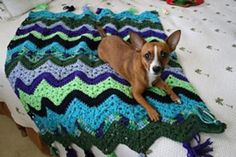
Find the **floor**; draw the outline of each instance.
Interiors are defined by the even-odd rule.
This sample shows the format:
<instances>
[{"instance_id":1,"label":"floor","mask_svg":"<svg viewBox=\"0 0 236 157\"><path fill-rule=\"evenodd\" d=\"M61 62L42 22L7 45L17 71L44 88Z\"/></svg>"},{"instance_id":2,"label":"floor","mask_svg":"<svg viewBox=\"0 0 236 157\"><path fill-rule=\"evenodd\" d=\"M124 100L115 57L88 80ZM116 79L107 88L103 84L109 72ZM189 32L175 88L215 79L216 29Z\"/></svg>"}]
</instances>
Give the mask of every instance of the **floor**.
<instances>
[{"instance_id":1,"label":"floor","mask_svg":"<svg viewBox=\"0 0 236 157\"><path fill-rule=\"evenodd\" d=\"M22 137L20 132L17 128L13 121L7 117L2 115L0 115L0 157L49 157L41 153L38 149L31 141L28 137Z\"/></svg>"}]
</instances>

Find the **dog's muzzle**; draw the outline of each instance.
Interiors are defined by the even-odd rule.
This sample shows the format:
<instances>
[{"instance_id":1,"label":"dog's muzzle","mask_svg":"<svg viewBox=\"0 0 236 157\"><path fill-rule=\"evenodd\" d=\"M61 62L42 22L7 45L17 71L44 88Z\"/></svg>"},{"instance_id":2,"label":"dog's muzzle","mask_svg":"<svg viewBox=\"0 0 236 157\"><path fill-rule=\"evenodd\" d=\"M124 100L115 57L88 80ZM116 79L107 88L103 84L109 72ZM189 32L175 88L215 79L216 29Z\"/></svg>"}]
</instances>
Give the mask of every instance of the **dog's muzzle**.
<instances>
[{"instance_id":1,"label":"dog's muzzle","mask_svg":"<svg viewBox=\"0 0 236 157\"><path fill-rule=\"evenodd\" d=\"M162 68L159 66L154 66L152 69L155 74L156 75L161 72Z\"/></svg>"}]
</instances>

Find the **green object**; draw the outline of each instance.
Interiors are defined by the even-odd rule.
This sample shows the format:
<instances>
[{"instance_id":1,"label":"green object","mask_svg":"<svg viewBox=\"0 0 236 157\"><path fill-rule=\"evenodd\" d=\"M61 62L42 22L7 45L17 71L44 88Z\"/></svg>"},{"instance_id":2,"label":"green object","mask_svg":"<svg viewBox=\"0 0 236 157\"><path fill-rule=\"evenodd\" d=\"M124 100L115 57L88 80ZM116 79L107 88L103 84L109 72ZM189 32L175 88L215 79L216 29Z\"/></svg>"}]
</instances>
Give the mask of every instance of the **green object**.
<instances>
[{"instance_id":1,"label":"green object","mask_svg":"<svg viewBox=\"0 0 236 157\"><path fill-rule=\"evenodd\" d=\"M148 25L150 28L163 30L163 28L161 24L159 23L154 23L150 21L145 21L145 23L141 23L127 18L123 20L119 21L117 21L114 17L110 17L108 16L99 20L99 26L100 25L104 25L108 23L108 22L113 24L116 25L116 28L119 29L127 25L135 26L136 28L141 29ZM73 18L61 17L60 16L60 21L65 23L66 26L72 29L73 29L80 26L84 24L94 25L98 24L98 22L94 21L90 16L86 15L79 20L73 20ZM24 26L30 24L38 22L36 21L41 21L45 25L49 26L53 24L59 22L57 21L59 20L51 18L53 19L41 18L30 18L29 19L24 21L22 25ZM155 11L154 13L155 13L158 15Z\"/></svg>"},{"instance_id":2,"label":"green object","mask_svg":"<svg viewBox=\"0 0 236 157\"><path fill-rule=\"evenodd\" d=\"M59 154L58 149L52 146L50 148L50 153L53 157L57 157Z\"/></svg>"},{"instance_id":3,"label":"green object","mask_svg":"<svg viewBox=\"0 0 236 157\"><path fill-rule=\"evenodd\" d=\"M32 11L36 12L41 11L48 10L48 4L44 3L42 4L40 4L35 7Z\"/></svg>"},{"instance_id":4,"label":"green object","mask_svg":"<svg viewBox=\"0 0 236 157\"><path fill-rule=\"evenodd\" d=\"M117 157L115 153L116 152L112 152L111 154L106 155L106 157Z\"/></svg>"},{"instance_id":5,"label":"green object","mask_svg":"<svg viewBox=\"0 0 236 157\"><path fill-rule=\"evenodd\" d=\"M139 13L137 12L139 11L135 8L132 7L127 10L133 14Z\"/></svg>"},{"instance_id":6,"label":"green object","mask_svg":"<svg viewBox=\"0 0 236 157\"><path fill-rule=\"evenodd\" d=\"M46 81L41 81L38 85L33 94L28 94L23 91L19 89L19 98L25 101L21 101L27 113L30 109L28 105L37 110L41 110L41 101L43 97L46 97L50 99L56 106L61 106L62 102L71 91L76 90L83 92L87 95L92 98L96 98L100 94L105 91L111 88L111 83L113 87L112 88L117 90L121 92L125 95L130 98L132 98L131 91L130 87L122 84L118 82L111 78L108 78L102 82L98 83L95 85L88 85L85 83L79 78L75 78L75 79L65 85L60 87L61 88L55 88L52 86ZM195 91L193 87L192 87L190 83L180 80L177 78L173 77L170 75L165 81L166 81L166 83L172 87L180 87L195 93ZM153 88L152 91L153 92L158 95L164 96L167 94L157 89L159 88ZM46 87L47 91L45 92L44 90ZM60 92L61 90L65 92L61 93ZM59 97L58 93L60 93Z\"/></svg>"},{"instance_id":7,"label":"green object","mask_svg":"<svg viewBox=\"0 0 236 157\"><path fill-rule=\"evenodd\" d=\"M61 143L66 147L73 143L77 144L79 146L83 146L83 149L90 149L95 142L96 145L100 150L106 154L112 153L117 146L121 143L125 144L132 149L138 152L142 152L147 150L158 138L164 136L173 140L181 142L191 140L193 133L205 131L213 133L223 133L226 127L225 123L215 124L206 124L199 119L197 115L191 115L180 125L174 125L166 123L158 123L152 122L148 124L145 128L139 131L133 131L123 126L113 123L104 137L100 139L93 136L82 129L80 137L75 137L66 133L59 136L55 134L48 132L40 137L48 144L52 144L55 140ZM112 140L109 140L113 133L114 136Z\"/></svg>"}]
</instances>

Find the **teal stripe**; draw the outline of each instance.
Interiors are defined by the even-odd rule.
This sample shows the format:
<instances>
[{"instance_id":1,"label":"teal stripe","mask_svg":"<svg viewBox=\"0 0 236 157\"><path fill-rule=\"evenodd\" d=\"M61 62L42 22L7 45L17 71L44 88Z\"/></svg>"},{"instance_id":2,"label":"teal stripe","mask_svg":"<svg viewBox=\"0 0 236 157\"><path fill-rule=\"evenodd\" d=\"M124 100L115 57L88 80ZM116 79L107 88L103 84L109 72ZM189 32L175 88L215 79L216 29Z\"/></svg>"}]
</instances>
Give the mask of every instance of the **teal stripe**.
<instances>
[{"instance_id":1,"label":"teal stripe","mask_svg":"<svg viewBox=\"0 0 236 157\"><path fill-rule=\"evenodd\" d=\"M30 18L36 19L39 18L57 18L64 17L73 18L76 20L78 20L82 18L87 15L91 17L93 19L97 21L98 21L104 17L108 17L106 16L117 18L115 19L120 20L124 18L128 18L132 20L139 21L149 20L153 22L160 22L158 13L155 11L145 11L138 15L132 14L132 13L128 11L124 11L117 14L113 13L111 10L107 9L102 9L101 13L97 15L90 10L85 10L84 13L80 14L76 14L71 12L53 13L48 11L32 12L30 12L29 17Z\"/></svg>"},{"instance_id":2,"label":"teal stripe","mask_svg":"<svg viewBox=\"0 0 236 157\"><path fill-rule=\"evenodd\" d=\"M113 114L122 115L129 119L133 123L137 124L141 121L144 121L148 119L147 114L143 107L139 105L132 105L128 104L115 95L112 95L97 107L89 107L81 101L76 98L72 100L65 114L64 115L58 114L48 109L47 110L47 117L42 117L35 115L35 120L37 125L41 131L48 131L44 129L46 128L53 132L57 127L58 123L62 125L72 133L76 130L74 123L78 120L83 122L89 129L94 131L99 128L106 118ZM174 119L178 114L182 113L185 119L191 114L195 114L192 112L199 107L203 108L207 110L203 102L198 102L187 97L188 96L180 95L181 101L181 105L174 103L163 103L153 99L147 97L148 102L154 106L158 110L162 117L162 121L165 122L172 123ZM138 125L132 129L140 129ZM70 119L70 121L67 120Z\"/></svg>"}]
</instances>

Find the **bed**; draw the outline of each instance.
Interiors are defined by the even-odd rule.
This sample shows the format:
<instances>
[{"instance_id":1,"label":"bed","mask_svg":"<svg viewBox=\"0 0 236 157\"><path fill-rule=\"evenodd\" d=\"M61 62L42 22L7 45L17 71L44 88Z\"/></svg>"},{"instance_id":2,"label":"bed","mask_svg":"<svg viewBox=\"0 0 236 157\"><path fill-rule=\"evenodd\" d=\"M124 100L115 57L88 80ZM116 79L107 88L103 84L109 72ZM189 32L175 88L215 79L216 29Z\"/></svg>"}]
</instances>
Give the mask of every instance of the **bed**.
<instances>
[{"instance_id":1,"label":"bed","mask_svg":"<svg viewBox=\"0 0 236 157\"><path fill-rule=\"evenodd\" d=\"M123 1L121 0L112 2L102 1L95 2L91 1L86 1L78 2L74 1L66 2L67 5L74 5L76 8L76 13L80 13L83 5L87 5L94 10L98 7L106 7L116 12L126 9L134 8L139 12L146 10L158 10L162 23L168 35L175 30L179 29L183 32L180 42L176 51L180 62L183 67L185 73L190 81L197 90L201 97L215 116L227 124L227 128L223 134L217 135L211 134L203 135L204 139L210 137L214 143L214 149L213 156L222 156L233 157L236 153L234 149L236 145L236 129L234 125L236 121L236 113L235 108L236 72L235 74L236 63L234 59L236 56L234 52L236 50L235 35L235 20L236 13L234 9L236 5L235 1L227 1L221 2L207 1L203 4L199 6L187 8L183 8L169 5L162 1L141 1ZM38 129L25 112L22 106L12 90L8 81L5 76L4 67L7 46L22 21L27 17L27 13L12 20L6 21L1 21L0 27L2 31L0 35L1 44L0 47L1 52L0 61L0 101L4 101L7 104L12 116L16 123L23 126L33 128L36 132ZM163 137L157 140L150 149L154 152L147 156L177 156L186 156L186 151L181 144ZM137 156L137 153L131 150L124 145L120 145L115 152L120 156ZM65 2L58 0L49 3L49 10L53 12L61 12ZM93 150L97 156L105 156L98 149L94 148Z\"/></svg>"}]
</instances>

